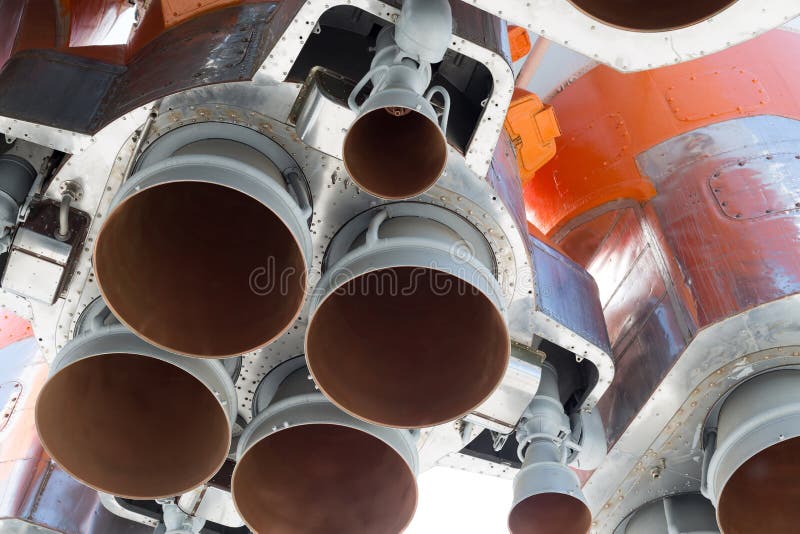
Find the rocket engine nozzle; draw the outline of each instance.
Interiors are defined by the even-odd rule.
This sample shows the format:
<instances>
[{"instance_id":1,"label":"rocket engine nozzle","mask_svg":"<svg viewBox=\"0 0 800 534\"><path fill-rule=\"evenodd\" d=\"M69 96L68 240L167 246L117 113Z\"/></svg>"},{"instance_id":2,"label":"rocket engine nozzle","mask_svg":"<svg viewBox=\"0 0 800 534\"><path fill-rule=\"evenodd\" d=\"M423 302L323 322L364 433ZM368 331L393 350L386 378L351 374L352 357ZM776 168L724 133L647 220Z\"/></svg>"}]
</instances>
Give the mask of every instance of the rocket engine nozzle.
<instances>
[{"instance_id":1,"label":"rocket engine nozzle","mask_svg":"<svg viewBox=\"0 0 800 534\"><path fill-rule=\"evenodd\" d=\"M428 101L415 94L397 91L380 94L366 103L359 117L352 125L346 137L343 150L344 161L349 174L362 189L379 197L389 199L405 199L424 193L434 184L444 171L447 160L447 143L434 110Z\"/></svg>"},{"instance_id":2,"label":"rocket engine nozzle","mask_svg":"<svg viewBox=\"0 0 800 534\"><path fill-rule=\"evenodd\" d=\"M51 375L41 392L36 403L36 425L43 447L63 469L82 482L102 492L134 499L150 499L170 497L184 493L209 480L220 469L228 454L236 403L233 383L221 363L179 357L149 345L123 327L114 326L76 338L59 353L51 368Z\"/></svg>"},{"instance_id":3,"label":"rocket engine nozzle","mask_svg":"<svg viewBox=\"0 0 800 534\"><path fill-rule=\"evenodd\" d=\"M724 401L719 411L713 447L706 449L706 454L712 454L704 475L705 493L715 503L720 530L726 534L747 534L757 532L789 532L796 529L800 516L796 504L800 496L800 407L800 371L793 369L779 369L756 376L736 387Z\"/></svg>"},{"instance_id":4,"label":"rocket engine nozzle","mask_svg":"<svg viewBox=\"0 0 800 534\"><path fill-rule=\"evenodd\" d=\"M324 532L345 532L353 534L397 534L407 526L414 514L417 498L415 475L417 459L411 434L407 431L377 427L358 420L340 411L315 390L304 366L284 380L268 408L257 416L242 435L232 486L234 502L244 520L254 531L287 534Z\"/></svg>"},{"instance_id":5,"label":"rocket engine nozzle","mask_svg":"<svg viewBox=\"0 0 800 534\"><path fill-rule=\"evenodd\" d=\"M604 23L629 30L638 31L666 31L694 25L707 19L719 13L734 4L738 0L702 0L694 1L652 0L645 2L626 0L568 0L573 4L590 16Z\"/></svg>"},{"instance_id":6,"label":"rocket engine nozzle","mask_svg":"<svg viewBox=\"0 0 800 534\"><path fill-rule=\"evenodd\" d=\"M482 262L474 257L464 260L453 254L461 237L444 224L421 217L398 217L385 220L386 212L374 218L366 235L356 240L351 249L327 271L316 292L306 339L306 353L311 371L320 388L338 406L361 419L382 425L404 428L429 427L456 419L468 413L488 398L503 378L509 359L510 345L498 283ZM395 205L389 209L402 210L403 206Z\"/></svg>"},{"instance_id":7,"label":"rocket engine nozzle","mask_svg":"<svg viewBox=\"0 0 800 534\"><path fill-rule=\"evenodd\" d=\"M524 464L514 479L514 499L508 522L510 531L514 534L587 534L591 528L592 516L577 476L566 464L565 443L563 437L571 435L571 425L560 400L557 370L546 361L542 366L542 374L538 392L529 406L517 431L517 438L520 443L518 450Z\"/></svg>"},{"instance_id":8,"label":"rocket engine nozzle","mask_svg":"<svg viewBox=\"0 0 800 534\"><path fill-rule=\"evenodd\" d=\"M450 109L450 95L442 86L429 87L432 76L431 64L442 60L448 47L452 30L452 16L449 3L444 0L406 0L396 28L387 27L379 34L371 69L353 89L348 104L358 115L346 135L343 147L343 159L348 172L361 188L378 197L389 199L406 199L422 194L430 188L442 174L447 164L448 150L446 135ZM373 85L369 96L361 106L356 103L357 97L370 81ZM432 98L438 94L443 102L441 118L433 106Z\"/></svg>"},{"instance_id":9,"label":"rocket engine nozzle","mask_svg":"<svg viewBox=\"0 0 800 534\"><path fill-rule=\"evenodd\" d=\"M527 498L514 505L509 517L509 529L514 534L587 534L591 528L592 518L589 508L583 501L577 498L563 493L549 492L544 492Z\"/></svg>"},{"instance_id":10,"label":"rocket engine nozzle","mask_svg":"<svg viewBox=\"0 0 800 534\"><path fill-rule=\"evenodd\" d=\"M95 242L94 263L98 284L107 303L119 319L146 340L169 351L202 358L221 358L243 354L265 345L283 333L296 318L304 300L310 241L306 219L310 214L302 210L275 161L281 155L270 140L253 131L237 126L209 123L180 128L156 141L141 158L140 170L123 185Z\"/></svg>"}]
</instances>

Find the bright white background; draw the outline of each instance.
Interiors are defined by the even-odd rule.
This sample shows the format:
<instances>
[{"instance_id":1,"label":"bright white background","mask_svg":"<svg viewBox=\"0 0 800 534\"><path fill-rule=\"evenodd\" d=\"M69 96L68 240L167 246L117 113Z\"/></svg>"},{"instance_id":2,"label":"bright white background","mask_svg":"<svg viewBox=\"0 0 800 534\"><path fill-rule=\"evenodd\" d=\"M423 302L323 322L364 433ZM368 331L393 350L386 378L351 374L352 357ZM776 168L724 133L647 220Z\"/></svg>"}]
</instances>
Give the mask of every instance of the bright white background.
<instances>
[{"instance_id":1,"label":"bright white background","mask_svg":"<svg viewBox=\"0 0 800 534\"><path fill-rule=\"evenodd\" d=\"M405 534L508 534L507 518L512 498L511 481L443 467L437 467L422 474L419 478L419 487L420 493L417 514Z\"/></svg>"}]
</instances>

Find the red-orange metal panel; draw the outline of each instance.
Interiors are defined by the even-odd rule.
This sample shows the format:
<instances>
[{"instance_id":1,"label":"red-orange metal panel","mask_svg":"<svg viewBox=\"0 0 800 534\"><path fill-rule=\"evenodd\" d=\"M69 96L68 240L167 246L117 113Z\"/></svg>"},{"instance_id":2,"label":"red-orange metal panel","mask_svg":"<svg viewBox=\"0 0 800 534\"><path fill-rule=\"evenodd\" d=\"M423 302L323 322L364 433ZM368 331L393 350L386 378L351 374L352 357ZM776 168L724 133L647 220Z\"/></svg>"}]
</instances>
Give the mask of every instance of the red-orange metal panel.
<instances>
[{"instance_id":1,"label":"red-orange metal panel","mask_svg":"<svg viewBox=\"0 0 800 534\"><path fill-rule=\"evenodd\" d=\"M613 200L623 198L644 201L653 197L656 191L651 181L637 167L635 159L638 154L669 138L714 123L739 117L769 114L800 118L800 101L796 87L800 87L800 63L796 59L800 44L800 35L782 30L777 30L712 56L681 64L648 72L623 74L604 66L599 66L583 76L554 98L551 103L556 110L563 135L557 142L557 157L538 172L536 177L525 185L524 193L529 221L549 235L580 214Z\"/></svg>"},{"instance_id":2,"label":"red-orange metal panel","mask_svg":"<svg viewBox=\"0 0 800 534\"><path fill-rule=\"evenodd\" d=\"M128 0L57 0L59 4L61 17L68 22L69 37L66 42L68 47L78 47L100 45L108 35L122 13L131 6Z\"/></svg>"}]
</instances>

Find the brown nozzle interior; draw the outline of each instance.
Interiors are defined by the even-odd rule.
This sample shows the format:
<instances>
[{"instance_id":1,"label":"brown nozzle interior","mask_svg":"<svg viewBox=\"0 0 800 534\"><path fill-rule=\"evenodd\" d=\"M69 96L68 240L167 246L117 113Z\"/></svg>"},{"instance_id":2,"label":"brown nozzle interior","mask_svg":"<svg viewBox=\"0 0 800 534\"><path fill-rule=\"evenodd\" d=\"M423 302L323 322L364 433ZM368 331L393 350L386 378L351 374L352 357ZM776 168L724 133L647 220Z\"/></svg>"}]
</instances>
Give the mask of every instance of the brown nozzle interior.
<instances>
[{"instance_id":1,"label":"brown nozzle interior","mask_svg":"<svg viewBox=\"0 0 800 534\"><path fill-rule=\"evenodd\" d=\"M114 209L97 238L94 263L98 283L106 301L116 316L145 339L170 351L198 357L218 358L242 354L261 347L282 333L299 313L305 294L305 261L299 245L289 229L277 215L257 200L232 188L209 183L183 181L150 187L126 199Z\"/></svg>"},{"instance_id":2,"label":"brown nozzle interior","mask_svg":"<svg viewBox=\"0 0 800 534\"><path fill-rule=\"evenodd\" d=\"M591 528L592 518L591 513L587 506L580 500L568 495L559 493L543 493L526 498L513 508L509 517L509 528L513 534L587 534Z\"/></svg>"},{"instance_id":3,"label":"brown nozzle interior","mask_svg":"<svg viewBox=\"0 0 800 534\"><path fill-rule=\"evenodd\" d=\"M254 531L274 534L335 533L362 534L397 534L406 527L414 515L417 499L417 489L414 474L401 456L383 441L359 430L330 424L313 424L294 427L274 433L252 446L237 463L232 485L234 501L242 517Z\"/></svg>"},{"instance_id":4,"label":"brown nozzle interior","mask_svg":"<svg viewBox=\"0 0 800 534\"><path fill-rule=\"evenodd\" d=\"M743 464L726 483L720 496L717 512L719 525L725 534L781 533L796 532L800 523L800 510L797 505L800 500L800 438L793 438L777 444L762 451Z\"/></svg>"},{"instance_id":5,"label":"brown nozzle interior","mask_svg":"<svg viewBox=\"0 0 800 534\"><path fill-rule=\"evenodd\" d=\"M212 477L224 462L229 450L231 431L225 411L209 389L192 375L172 364L153 358L131 354L109 354L86 358L69 365L50 378L41 391L36 404L36 423L40 438L46 450L61 467L77 479L98 490L120 496L137 499L150 499L178 495L196 487Z\"/></svg>"},{"instance_id":6,"label":"brown nozzle interior","mask_svg":"<svg viewBox=\"0 0 800 534\"><path fill-rule=\"evenodd\" d=\"M355 278L329 295L314 314L307 332L307 360L317 383L333 402L358 417L378 424L402 428L428 427L456 419L482 403L501 381L507 366L509 354L508 333L502 316L490 300L476 288L458 277L431 268L399 267L375 271Z\"/></svg>"},{"instance_id":7,"label":"brown nozzle interior","mask_svg":"<svg viewBox=\"0 0 800 534\"><path fill-rule=\"evenodd\" d=\"M636 31L664 31L694 25L713 16L734 4L738 0L577 0L569 0L577 7L592 17L610 25Z\"/></svg>"},{"instance_id":8,"label":"brown nozzle interior","mask_svg":"<svg viewBox=\"0 0 800 534\"><path fill-rule=\"evenodd\" d=\"M364 114L351 127L344 142L343 157L347 170L355 182L363 189L379 197L389 199L402 199L416 196L424 192L434 184L443 172L447 161L447 143L439 126L423 115L415 111L400 115L385 108L380 108Z\"/></svg>"}]
</instances>

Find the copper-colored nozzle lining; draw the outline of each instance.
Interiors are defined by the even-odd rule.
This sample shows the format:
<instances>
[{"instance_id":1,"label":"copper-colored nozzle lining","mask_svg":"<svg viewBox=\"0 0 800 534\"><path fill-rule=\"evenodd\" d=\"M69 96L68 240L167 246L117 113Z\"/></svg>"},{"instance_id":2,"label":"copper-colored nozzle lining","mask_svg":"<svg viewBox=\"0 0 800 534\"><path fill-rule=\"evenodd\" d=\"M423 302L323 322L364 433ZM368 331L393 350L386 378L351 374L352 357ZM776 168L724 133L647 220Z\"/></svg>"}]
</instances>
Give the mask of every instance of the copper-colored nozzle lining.
<instances>
[{"instance_id":1,"label":"copper-colored nozzle lining","mask_svg":"<svg viewBox=\"0 0 800 534\"><path fill-rule=\"evenodd\" d=\"M402 115L380 108L365 114L353 124L345 140L343 152L345 164L350 174L359 186L377 196L389 199L403 199L419 195L431 187L443 172L447 161L447 143L439 126L423 115L414 111Z\"/></svg>"},{"instance_id":2,"label":"copper-colored nozzle lining","mask_svg":"<svg viewBox=\"0 0 800 534\"><path fill-rule=\"evenodd\" d=\"M740 534L796 532L800 521L800 510L797 505L800 500L800 438L793 438L777 444L762 451L745 462L733 475L725 485L720 496L717 511L718 522L724 534Z\"/></svg>"},{"instance_id":3,"label":"copper-colored nozzle lining","mask_svg":"<svg viewBox=\"0 0 800 534\"><path fill-rule=\"evenodd\" d=\"M589 15L607 24L635 31L664 31L693 25L711 17L734 4L737 0L573 0L569 1Z\"/></svg>"},{"instance_id":4,"label":"copper-colored nozzle lining","mask_svg":"<svg viewBox=\"0 0 800 534\"><path fill-rule=\"evenodd\" d=\"M44 447L59 465L77 479L98 490L115 495L139 499L148 499L178 495L196 487L213 476L223 463L229 450L231 433L225 409L201 381L176 366L158 359L132 354L108 354L83 359L69 365L50 378L41 391L36 406L36 425Z\"/></svg>"},{"instance_id":5,"label":"copper-colored nozzle lining","mask_svg":"<svg viewBox=\"0 0 800 534\"><path fill-rule=\"evenodd\" d=\"M237 464L233 480L233 493L236 506L243 518L254 531L275 534L347 533L352 534L398 534L408 525L416 509L417 491L414 474L401 456L385 442L362 431L343 426L324 424L309 424L282 430L263 439L248 450Z\"/></svg>"},{"instance_id":6,"label":"copper-colored nozzle lining","mask_svg":"<svg viewBox=\"0 0 800 534\"><path fill-rule=\"evenodd\" d=\"M98 283L108 305L121 320L143 338L170 351L200 357L219 358L245 353L261 347L285 331L297 315L304 299L306 272L302 251L291 231L275 213L254 198L228 187L204 182L181 181L150 187L128 198L113 210L97 239L94 262Z\"/></svg>"},{"instance_id":7,"label":"copper-colored nozzle lining","mask_svg":"<svg viewBox=\"0 0 800 534\"><path fill-rule=\"evenodd\" d=\"M307 336L307 359L315 380L332 401L347 411L367 421L400 428L416 428L436 425L458 418L482 403L502 380L508 363L509 351L508 333L502 315L487 296L460 278L434 269L398 267L368 273L353 279L327 297L313 315Z\"/></svg>"},{"instance_id":8,"label":"copper-colored nozzle lining","mask_svg":"<svg viewBox=\"0 0 800 534\"><path fill-rule=\"evenodd\" d=\"M590 510L582 501L569 495L558 493L543 493L526 498L513 508L509 517L509 528L513 534L587 534L591 528L592 518Z\"/></svg>"}]
</instances>

